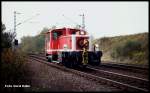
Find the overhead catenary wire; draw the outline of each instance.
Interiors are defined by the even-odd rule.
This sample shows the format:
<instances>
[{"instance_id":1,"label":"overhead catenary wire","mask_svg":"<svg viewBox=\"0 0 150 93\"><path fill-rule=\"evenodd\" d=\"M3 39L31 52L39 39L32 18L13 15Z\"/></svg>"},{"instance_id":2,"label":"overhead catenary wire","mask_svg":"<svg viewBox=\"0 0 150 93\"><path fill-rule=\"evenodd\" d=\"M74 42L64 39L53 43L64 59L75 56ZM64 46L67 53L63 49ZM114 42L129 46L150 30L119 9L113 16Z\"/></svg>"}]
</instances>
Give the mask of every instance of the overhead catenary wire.
<instances>
[{"instance_id":1,"label":"overhead catenary wire","mask_svg":"<svg viewBox=\"0 0 150 93\"><path fill-rule=\"evenodd\" d=\"M80 26L78 23L67 17L63 14L62 16L68 20L76 25Z\"/></svg>"},{"instance_id":2,"label":"overhead catenary wire","mask_svg":"<svg viewBox=\"0 0 150 93\"><path fill-rule=\"evenodd\" d=\"M29 18L17 24L16 26L20 25L27 22L28 21L34 18L39 15L41 14L36 14L36 15Z\"/></svg>"},{"instance_id":3,"label":"overhead catenary wire","mask_svg":"<svg viewBox=\"0 0 150 93\"><path fill-rule=\"evenodd\" d=\"M14 26L18 27L20 25L25 23L39 15L41 14L37 14L33 16L19 23ZM8 30L6 31L10 31L14 29L12 28ZM21 14L21 13L20 12L20 14Z\"/></svg>"}]
</instances>

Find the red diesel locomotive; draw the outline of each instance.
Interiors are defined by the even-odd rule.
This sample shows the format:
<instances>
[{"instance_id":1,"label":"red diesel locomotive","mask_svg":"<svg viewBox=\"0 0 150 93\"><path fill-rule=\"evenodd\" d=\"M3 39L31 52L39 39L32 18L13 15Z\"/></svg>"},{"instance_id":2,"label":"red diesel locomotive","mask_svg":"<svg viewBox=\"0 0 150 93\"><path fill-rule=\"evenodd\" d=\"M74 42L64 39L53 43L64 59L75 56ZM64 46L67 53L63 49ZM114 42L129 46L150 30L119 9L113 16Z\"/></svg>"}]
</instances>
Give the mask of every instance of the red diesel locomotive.
<instances>
[{"instance_id":1,"label":"red diesel locomotive","mask_svg":"<svg viewBox=\"0 0 150 93\"><path fill-rule=\"evenodd\" d=\"M45 43L45 52L46 58L47 58L49 62L57 62L61 63L66 66L68 67L72 67L76 66L83 65L83 47L86 48L88 55L88 63L86 64L94 64L99 65L101 61L102 52L98 50L98 45L94 45L93 47L91 40L92 42L92 36L88 35L89 34L85 31L80 29L66 28L61 28L59 29L53 29L49 30L46 34ZM86 44L86 47L83 46Z\"/></svg>"}]
</instances>

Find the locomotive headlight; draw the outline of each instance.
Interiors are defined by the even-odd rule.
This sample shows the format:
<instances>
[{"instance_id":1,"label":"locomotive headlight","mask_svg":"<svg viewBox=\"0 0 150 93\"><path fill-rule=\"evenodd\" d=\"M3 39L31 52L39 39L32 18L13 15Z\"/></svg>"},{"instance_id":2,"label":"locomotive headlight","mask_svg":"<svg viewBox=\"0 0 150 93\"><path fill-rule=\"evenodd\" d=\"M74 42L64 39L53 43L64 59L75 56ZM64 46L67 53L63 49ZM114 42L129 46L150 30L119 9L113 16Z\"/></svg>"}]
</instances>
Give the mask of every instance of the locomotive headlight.
<instances>
[{"instance_id":1,"label":"locomotive headlight","mask_svg":"<svg viewBox=\"0 0 150 93\"><path fill-rule=\"evenodd\" d=\"M84 35L84 31L81 31L81 35Z\"/></svg>"},{"instance_id":2,"label":"locomotive headlight","mask_svg":"<svg viewBox=\"0 0 150 93\"><path fill-rule=\"evenodd\" d=\"M67 44L64 44L63 47L65 49L69 48L68 47Z\"/></svg>"},{"instance_id":3,"label":"locomotive headlight","mask_svg":"<svg viewBox=\"0 0 150 93\"><path fill-rule=\"evenodd\" d=\"M97 44L95 44L95 51L99 51L99 45Z\"/></svg>"},{"instance_id":4,"label":"locomotive headlight","mask_svg":"<svg viewBox=\"0 0 150 93\"><path fill-rule=\"evenodd\" d=\"M97 44L95 44L95 47L98 48L100 46Z\"/></svg>"}]
</instances>

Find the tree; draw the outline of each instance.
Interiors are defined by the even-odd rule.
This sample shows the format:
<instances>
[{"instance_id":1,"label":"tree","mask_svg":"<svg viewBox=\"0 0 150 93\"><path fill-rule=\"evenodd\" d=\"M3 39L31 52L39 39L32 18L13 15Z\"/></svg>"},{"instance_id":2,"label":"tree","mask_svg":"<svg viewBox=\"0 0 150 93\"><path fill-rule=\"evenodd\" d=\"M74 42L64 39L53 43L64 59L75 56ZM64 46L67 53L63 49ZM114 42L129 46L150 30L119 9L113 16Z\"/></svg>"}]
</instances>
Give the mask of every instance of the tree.
<instances>
[{"instance_id":1,"label":"tree","mask_svg":"<svg viewBox=\"0 0 150 93\"><path fill-rule=\"evenodd\" d=\"M2 29L1 34L1 38L2 42L1 43L2 49L5 48L10 48L12 44L11 44L13 40L15 37L15 33L9 32L5 32L6 29L5 24L2 23L1 25L2 25L1 31Z\"/></svg>"},{"instance_id":2,"label":"tree","mask_svg":"<svg viewBox=\"0 0 150 93\"><path fill-rule=\"evenodd\" d=\"M1 24L2 28L1 29L2 33L6 28L5 26L2 22Z\"/></svg>"},{"instance_id":3,"label":"tree","mask_svg":"<svg viewBox=\"0 0 150 93\"><path fill-rule=\"evenodd\" d=\"M40 32L41 33L33 37L31 36L26 36L21 39L21 46L23 51L28 52L35 52L33 53L38 52L44 52L45 37L45 34L49 29L45 27L46 28L42 28L44 29Z\"/></svg>"}]
</instances>

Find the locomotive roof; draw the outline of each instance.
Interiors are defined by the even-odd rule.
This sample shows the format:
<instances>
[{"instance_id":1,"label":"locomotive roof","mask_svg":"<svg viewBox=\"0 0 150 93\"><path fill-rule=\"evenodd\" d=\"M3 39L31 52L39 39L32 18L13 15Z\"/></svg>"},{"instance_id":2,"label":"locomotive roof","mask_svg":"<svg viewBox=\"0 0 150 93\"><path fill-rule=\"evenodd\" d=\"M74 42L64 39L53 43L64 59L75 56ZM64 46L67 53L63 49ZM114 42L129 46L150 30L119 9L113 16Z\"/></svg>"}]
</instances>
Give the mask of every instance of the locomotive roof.
<instances>
[{"instance_id":1,"label":"locomotive roof","mask_svg":"<svg viewBox=\"0 0 150 93\"><path fill-rule=\"evenodd\" d=\"M82 29L72 28L67 28L63 27L65 28L52 29L51 29L47 32L58 31L62 31L66 29L74 30L79 31Z\"/></svg>"},{"instance_id":2,"label":"locomotive roof","mask_svg":"<svg viewBox=\"0 0 150 93\"><path fill-rule=\"evenodd\" d=\"M65 27L63 28L51 29L45 33L45 34L49 33L53 31L62 31L66 29L68 29L76 31L84 31L82 29L74 28L67 28Z\"/></svg>"}]
</instances>

